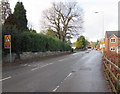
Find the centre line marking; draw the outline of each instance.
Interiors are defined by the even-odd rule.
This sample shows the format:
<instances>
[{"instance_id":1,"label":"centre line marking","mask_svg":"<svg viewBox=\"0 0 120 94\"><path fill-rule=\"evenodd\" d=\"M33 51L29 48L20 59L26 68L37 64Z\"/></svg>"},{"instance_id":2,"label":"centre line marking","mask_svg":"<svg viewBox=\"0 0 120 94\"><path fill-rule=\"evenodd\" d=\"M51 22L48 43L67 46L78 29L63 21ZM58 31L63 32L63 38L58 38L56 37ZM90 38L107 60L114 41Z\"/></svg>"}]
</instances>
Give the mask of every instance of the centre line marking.
<instances>
[{"instance_id":1,"label":"centre line marking","mask_svg":"<svg viewBox=\"0 0 120 94\"><path fill-rule=\"evenodd\" d=\"M69 73L69 74L64 80L64 81L68 79L67 78L71 76L72 74L73 73ZM57 86L53 91L54 92L61 86ZM61 84L63 83L62 81Z\"/></svg>"},{"instance_id":2,"label":"centre line marking","mask_svg":"<svg viewBox=\"0 0 120 94\"><path fill-rule=\"evenodd\" d=\"M12 78L10 75L9 77L7 77L3 79L0 80L1 81L2 81Z\"/></svg>"},{"instance_id":3,"label":"centre line marking","mask_svg":"<svg viewBox=\"0 0 120 94\"><path fill-rule=\"evenodd\" d=\"M72 73L68 73L70 74L63 80L65 80L72 75Z\"/></svg>"},{"instance_id":4,"label":"centre line marking","mask_svg":"<svg viewBox=\"0 0 120 94\"><path fill-rule=\"evenodd\" d=\"M54 92L60 87L58 86L52 91Z\"/></svg>"}]
</instances>

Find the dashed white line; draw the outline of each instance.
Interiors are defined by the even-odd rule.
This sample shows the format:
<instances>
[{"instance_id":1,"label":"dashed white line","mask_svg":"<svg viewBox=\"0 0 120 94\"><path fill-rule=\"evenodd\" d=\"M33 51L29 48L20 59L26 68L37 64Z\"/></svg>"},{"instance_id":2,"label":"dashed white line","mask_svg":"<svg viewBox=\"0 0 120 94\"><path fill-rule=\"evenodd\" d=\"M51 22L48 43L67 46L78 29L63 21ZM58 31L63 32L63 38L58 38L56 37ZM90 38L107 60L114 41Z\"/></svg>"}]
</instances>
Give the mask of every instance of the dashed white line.
<instances>
[{"instance_id":1,"label":"dashed white line","mask_svg":"<svg viewBox=\"0 0 120 94\"><path fill-rule=\"evenodd\" d=\"M27 65L30 66L32 65Z\"/></svg>"},{"instance_id":2,"label":"dashed white line","mask_svg":"<svg viewBox=\"0 0 120 94\"><path fill-rule=\"evenodd\" d=\"M44 67L50 65L54 63L50 63L39 67L37 67L30 70L33 71Z\"/></svg>"},{"instance_id":3,"label":"dashed white line","mask_svg":"<svg viewBox=\"0 0 120 94\"><path fill-rule=\"evenodd\" d=\"M25 64L22 66L27 66L29 64Z\"/></svg>"},{"instance_id":4,"label":"dashed white line","mask_svg":"<svg viewBox=\"0 0 120 94\"><path fill-rule=\"evenodd\" d=\"M72 74L73 73L69 73L69 74L64 80L64 81L68 79L67 78L71 76ZM61 86L57 86L53 91L54 92ZM62 81L60 84L62 84L64 82Z\"/></svg>"},{"instance_id":5,"label":"dashed white line","mask_svg":"<svg viewBox=\"0 0 120 94\"><path fill-rule=\"evenodd\" d=\"M64 61L66 58L62 59L57 61Z\"/></svg>"},{"instance_id":6,"label":"dashed white line","mask_svg":"<svg viewBox=\"0 0 120 94\"><path fill-rule=\"evenodd\" d=\"M27 64L21 64L21 66L27 66Z\"/></svg>"},{"instance_id":7,"label":"dashed white line","mask_svg":"<svg viewBox=\"0 0 120 94\"><path fill-rule=\"evenodd\" d=\"M58 86L52 91L54 92L60 87Z\"/></svg>"},{"instance_id":8,"label":"dashed white line","mask_svg":"<svg viewBox=\"0 0 120 94\"><path fill-rule=\"evenodd\" d=\"M9 77L7 77L3 79L0 80L1 81L2 81L12 78L10 75Z\"/></svg>"},{"instance_id":9,"label":"dashed white line","mask_svg":"<svg viewBox=\"0 0 120 94\"><path fill-rule=\"evenodd\" d=\"M37 69L39 69L39 67L35 68L30 70L33 71Z\"/></svg>"},{"instance_id":10,"label":"dashed white line","mask_svg":"<svg viewBox=\"0 0 120 94\"><path fill-rule=\"evenodd\" d=\"M68 73L70 74L63 80L65 80L72 75L72 73Z\"/></svg>"}]
</instances>

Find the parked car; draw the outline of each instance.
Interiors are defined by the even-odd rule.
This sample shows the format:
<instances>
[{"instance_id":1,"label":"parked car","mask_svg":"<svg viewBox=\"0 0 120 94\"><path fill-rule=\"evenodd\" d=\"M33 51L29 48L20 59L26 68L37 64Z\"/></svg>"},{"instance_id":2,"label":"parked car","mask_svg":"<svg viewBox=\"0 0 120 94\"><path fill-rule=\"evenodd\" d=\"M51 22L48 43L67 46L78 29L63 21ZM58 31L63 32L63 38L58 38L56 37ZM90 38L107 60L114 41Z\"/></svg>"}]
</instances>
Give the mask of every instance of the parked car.
<instances>
[{"instance_id":1,"label":"parked car","mask_svg":"<svg viewBox=\"0 0 120 94\"><path fill-rule=\"evenodd\" d=\"M90 51L92 50L92 47L88 47L87 50Z\"/></svg>"}]
</instances>

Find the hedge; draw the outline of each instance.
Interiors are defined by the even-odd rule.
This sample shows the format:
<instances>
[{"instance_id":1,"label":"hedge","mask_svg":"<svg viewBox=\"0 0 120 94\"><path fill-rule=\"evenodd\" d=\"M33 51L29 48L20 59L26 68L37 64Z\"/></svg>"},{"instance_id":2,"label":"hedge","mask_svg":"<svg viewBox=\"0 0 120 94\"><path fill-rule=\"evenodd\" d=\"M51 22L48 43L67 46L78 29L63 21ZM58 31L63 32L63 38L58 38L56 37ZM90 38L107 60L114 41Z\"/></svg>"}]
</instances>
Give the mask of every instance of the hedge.
<instances>
[{"instance_id":1,"label":"hedge","mask_svg":"<svg viewBox=\"0 0 120 94\"><path fill-rule=\"evenodd\" d=\"M22 34L21 35L20 39L21 37L21 48L22 52L27 52L32 51L33 52L37 52L42 51L40 52L51 51L67 51L71 50L71 46L67 44L62 42L58 39L54 38L53 37L41 34L39 34L31 32L26 32Z\"/></svg>"}]
</instances>

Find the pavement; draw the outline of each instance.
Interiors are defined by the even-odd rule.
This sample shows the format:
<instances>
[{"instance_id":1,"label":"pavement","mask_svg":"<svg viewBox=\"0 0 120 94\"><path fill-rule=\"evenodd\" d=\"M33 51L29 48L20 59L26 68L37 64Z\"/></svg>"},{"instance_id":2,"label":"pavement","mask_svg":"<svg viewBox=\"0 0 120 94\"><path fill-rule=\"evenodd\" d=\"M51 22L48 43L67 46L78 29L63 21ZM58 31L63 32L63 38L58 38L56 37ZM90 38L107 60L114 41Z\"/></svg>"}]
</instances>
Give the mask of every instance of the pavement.
<instances>
[{"instance_id":1,"label":"pavement","mask_svg":"<svg viewBox=\"0 0 120 94\"><path fill-rule=\"evenodd\" d=\"M58 56L45 59L37 61L32 61L31 63L27 63L14 66L8 66L3 68L3 76L1 80L3 89L2 87L3 92L110 92L110 90L108 88L107 83L103 74L102 65L102 55L99 51L93 50L88 53L83 52L79 52L62 56Z\"/></svg>"}]
</instances>

